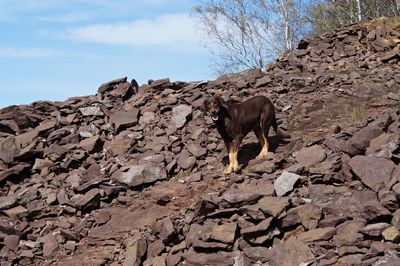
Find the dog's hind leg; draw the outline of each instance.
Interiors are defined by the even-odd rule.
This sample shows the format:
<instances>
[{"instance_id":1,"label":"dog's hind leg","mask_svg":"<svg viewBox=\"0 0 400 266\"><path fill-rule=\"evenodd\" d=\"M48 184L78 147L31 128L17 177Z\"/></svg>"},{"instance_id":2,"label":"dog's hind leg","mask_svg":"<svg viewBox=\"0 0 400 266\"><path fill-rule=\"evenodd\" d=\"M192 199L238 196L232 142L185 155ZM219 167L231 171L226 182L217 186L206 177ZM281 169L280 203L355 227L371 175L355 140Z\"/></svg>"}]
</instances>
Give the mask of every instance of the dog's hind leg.
<instances>
[{"instance_id":1,"label":"dog's hind leg","mask_svg":"<svg viewBox=\"0 0 400 266\"><path fill-rule=\"evenodd\" d=\"M264 134L264 132L263 128L259 127L258 126L255 130L254 128L254 132L258 139L260 143L262 148L260 153L259 154L256 158L257 159L263 159L267 157L269 145L268 147L268 141Z\"/></svg>"},{"instance_id":2,"label":"dog's hind leg","mask_svg":"<svg viewBox=\"0 0 400 266\"><path fill-rule=\"evenodd\" d=\"M267 158L269 149L269 144L268 139L269 129L270 129L273 118L271 115L271 110L264 110L271 107L267 106L266 106L262 112L260 116L260 126L259 130L257 130L256 134L262 146L262 149L260 153L256 158L259 159L263 159Z\"/></svg>"}]
</instances>

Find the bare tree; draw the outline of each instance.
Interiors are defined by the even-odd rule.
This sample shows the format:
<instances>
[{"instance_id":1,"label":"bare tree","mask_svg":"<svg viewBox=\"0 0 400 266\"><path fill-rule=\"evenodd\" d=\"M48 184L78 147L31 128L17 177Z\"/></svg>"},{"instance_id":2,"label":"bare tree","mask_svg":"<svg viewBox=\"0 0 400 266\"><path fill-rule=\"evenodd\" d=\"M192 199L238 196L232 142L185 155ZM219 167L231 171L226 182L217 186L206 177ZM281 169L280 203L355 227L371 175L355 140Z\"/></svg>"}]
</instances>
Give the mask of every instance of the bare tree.
<instances>
[{"instance_id":1,"label":"bare tree","mask_svg":"<svg viewBox=\"0 0 400 266\"><path fill-rule=\"evenodd\" d=\"M265 67L266 63L281 53L287 51L292 51L294 46L303 35L304 30L303 9L301 5L302 0L205 0L195 7L194 11L200 22L200 27L206 34L210 41L208 46L216 57L216 69L219 73L223 73L240 70L246 68L261 68Z\"/></svg>"},{"instance_id":2,"label":"bare tree","mask_svg":"<svg viewBox=\"0 0 400 266\"><path fill-rule=\"evenodd\" d=\"M318 34L327 31L332 31L338 27L342 27L348 24L358 22L367 18L375 18L383 16L396 16L400 15L400 0L315 0L309 17L313 23L314 33Z\"/></svg>"}]
</instances>

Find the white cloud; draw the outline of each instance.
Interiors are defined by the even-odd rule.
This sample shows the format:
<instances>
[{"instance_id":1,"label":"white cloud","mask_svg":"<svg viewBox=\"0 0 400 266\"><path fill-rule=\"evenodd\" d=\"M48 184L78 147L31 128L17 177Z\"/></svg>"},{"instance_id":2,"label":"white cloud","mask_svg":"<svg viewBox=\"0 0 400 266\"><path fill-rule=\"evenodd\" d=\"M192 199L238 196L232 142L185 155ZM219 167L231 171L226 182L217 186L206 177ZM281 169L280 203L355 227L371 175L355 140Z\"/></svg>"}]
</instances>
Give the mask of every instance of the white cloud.
<instances>
[{"instance_id":1,"label":"white cloud","mask_svg":"<svg viewBox=\"0 0 400 266\"><path fill-rule=\"evenodd\" d=\"M179 14L171 14L163 15L152 20L145 19L133 21L129 23L111 24L96 24L73 28L68 29L63 33L64 37L80 41L109 44L135 46L167 46L180 47L195 46L199 47L200 39L195 29L195 19L184 13Z\"/></svg>"},{"instance_id":2,"label":"white cloud","mask_svg":"<svg viewBox=\"0 0 400 266\"><path fill-rule=\"evenodd\" d=\"M0 48L0 57L7 57L28 58L36 58L51 57L56 55L56 51L48 49L36 48L19 49L15 48Z\"/></svg>"}]
</instances>

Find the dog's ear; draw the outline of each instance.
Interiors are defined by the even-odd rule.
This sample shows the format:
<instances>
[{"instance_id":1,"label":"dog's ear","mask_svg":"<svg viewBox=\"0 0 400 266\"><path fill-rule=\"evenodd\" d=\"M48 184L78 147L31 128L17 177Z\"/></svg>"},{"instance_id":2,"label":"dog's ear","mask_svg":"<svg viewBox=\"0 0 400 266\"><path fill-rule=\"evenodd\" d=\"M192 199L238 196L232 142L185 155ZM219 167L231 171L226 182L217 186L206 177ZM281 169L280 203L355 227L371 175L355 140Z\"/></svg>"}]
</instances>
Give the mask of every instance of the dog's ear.
<instances>
[{"instance_id":1,"label":"dog's ear","mask_svg":"<svg viewBox=\"0 0 400 266\"><path fill-rule=\"evenodd\" d=\"M223 108L228 108L228 104L224 101L222 97L218 95L216 95L216 97L218 100L221 106L225 107Z\"/></svg>"},{"instance_id":2,"label":"dog's ear","mask_svg":"<svg viewBox=\"0 0 400 266\"><path fill-rule=\"evenodd\" d=\"M205 98L201 107L201 108L203 112L207 112L208 111L209 99L210 98Z\"/></svg>"}]
</instances>

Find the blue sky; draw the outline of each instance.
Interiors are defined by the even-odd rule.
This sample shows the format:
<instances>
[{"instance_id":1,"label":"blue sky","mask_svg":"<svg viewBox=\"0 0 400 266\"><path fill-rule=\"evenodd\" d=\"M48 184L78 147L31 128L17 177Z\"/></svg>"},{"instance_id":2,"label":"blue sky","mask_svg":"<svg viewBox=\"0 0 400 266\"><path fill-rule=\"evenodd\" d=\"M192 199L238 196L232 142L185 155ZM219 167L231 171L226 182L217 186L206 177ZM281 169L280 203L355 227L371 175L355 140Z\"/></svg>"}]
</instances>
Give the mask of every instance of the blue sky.
<instances>
[{"instance_id":1,"label":"blue sky","mask_svg":"<svg viewBox=\"0 0 400 266\"><path fill-rule=\"evenodd\" d=\"M0 108L13 104L25 104L38 100L64 100L68 97L95 94L99 85L106 81L125 76L129 79L135 78L140 84L146 83L148 79L156 79L168 77L172 80L190 81L208 79L214 79L215 75L210 67L210 55L204 46L194 18L189 15L196 1L190 0L9 0L0 0Z\"/></svg>"}]
</instances>

